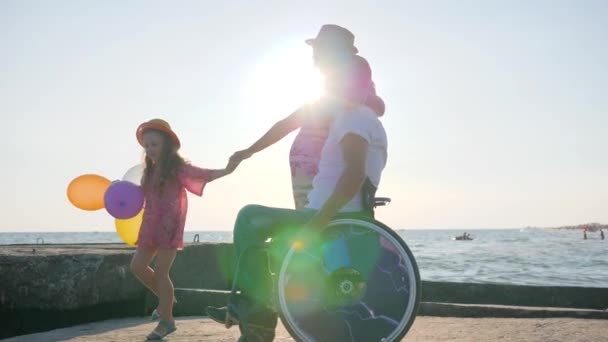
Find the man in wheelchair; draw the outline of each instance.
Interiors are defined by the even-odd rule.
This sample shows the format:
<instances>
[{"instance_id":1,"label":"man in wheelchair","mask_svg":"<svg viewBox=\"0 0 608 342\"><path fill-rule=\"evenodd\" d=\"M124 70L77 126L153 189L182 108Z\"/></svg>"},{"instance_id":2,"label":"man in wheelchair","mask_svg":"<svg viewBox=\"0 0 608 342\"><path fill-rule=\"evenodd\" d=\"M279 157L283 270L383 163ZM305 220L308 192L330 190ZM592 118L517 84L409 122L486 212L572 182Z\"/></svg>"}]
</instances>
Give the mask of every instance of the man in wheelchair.
<instances>
[{"instance_id":1,"label":"man in wheelchair","mask_svg":"<svg viewBox=\"0 0 608 342\"><path fill-rule=\"evenodd\" d=\"M370 66L364 58L356 56L351 66L353 78L349 90L348 103L342 113L337 113L322 151L318 172L313 181L313 188L309 195L309 204L305 210L296 210L266 207L259 205L248 205L241 209L236 220L234 230L234 244L238 261L228 306L221 308L207 307L207 314L214 320L229 327L238 323L242 334L240 341L270 341L274 338L277 316L274 303L272 274L268 255L267 240L287 235L303 249L314 243L322 229L339 213L365 213L373 218L374 195L387 160L387 138L385 130L376 113L363 104L372 84Z\"/></svg>"}]
</instances>

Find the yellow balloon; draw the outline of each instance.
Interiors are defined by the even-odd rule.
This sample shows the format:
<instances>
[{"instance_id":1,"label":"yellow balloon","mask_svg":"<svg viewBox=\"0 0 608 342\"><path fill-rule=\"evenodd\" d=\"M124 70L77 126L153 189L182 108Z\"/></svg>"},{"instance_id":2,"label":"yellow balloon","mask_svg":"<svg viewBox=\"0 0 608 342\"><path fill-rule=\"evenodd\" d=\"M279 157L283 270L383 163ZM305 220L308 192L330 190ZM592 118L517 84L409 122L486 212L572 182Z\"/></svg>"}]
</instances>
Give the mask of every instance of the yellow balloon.
<instances>
[{"instance_id":1,"label":"yellow balloon","mask_svg":"<svg viewBox=\"0 0 608 342\"><path fill-rule=\"evenodd\" d=\"M127 244L132 246L136 246L136 243L142 222L143 218L144 209L142 209L137 215L131 218L127 219L115 219L115 226L118 234L121 239Z\"/></svg>"},{"instance_id":2,"label":"yellow balloon","mask_svg":"<svg viewBox=\"0 0 608 342\"><path fill-rule=\"evenodd\" d=\"M91 211L104 208L104 196L105 192L110 185L111 181L101 176L93 174L85 174L73 179L68 186L67 191L67 197L72 204L78 208Z\"/></svg>"}]
</instances>

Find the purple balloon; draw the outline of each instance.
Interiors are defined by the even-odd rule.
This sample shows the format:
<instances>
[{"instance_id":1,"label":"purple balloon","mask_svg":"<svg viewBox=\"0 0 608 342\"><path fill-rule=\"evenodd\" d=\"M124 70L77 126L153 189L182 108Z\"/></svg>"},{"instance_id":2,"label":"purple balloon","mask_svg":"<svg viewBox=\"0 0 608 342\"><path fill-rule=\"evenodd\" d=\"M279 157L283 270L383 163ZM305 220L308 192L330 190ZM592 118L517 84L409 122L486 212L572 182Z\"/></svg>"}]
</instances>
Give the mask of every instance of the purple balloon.
<instances>
[{"instance_id":1,"label":"purple balloon","mask_svg":"<svg viewBox=\"0 0 608 342\"><path fill-rule=\"evenodd\" d=\"M144 196L140 187L128 181L116 181L109 186L104 195L104 201L105 207L108 213L118 219L127 219L136 216L142 209L144 201Z\"/></svg>"}]
</instances>

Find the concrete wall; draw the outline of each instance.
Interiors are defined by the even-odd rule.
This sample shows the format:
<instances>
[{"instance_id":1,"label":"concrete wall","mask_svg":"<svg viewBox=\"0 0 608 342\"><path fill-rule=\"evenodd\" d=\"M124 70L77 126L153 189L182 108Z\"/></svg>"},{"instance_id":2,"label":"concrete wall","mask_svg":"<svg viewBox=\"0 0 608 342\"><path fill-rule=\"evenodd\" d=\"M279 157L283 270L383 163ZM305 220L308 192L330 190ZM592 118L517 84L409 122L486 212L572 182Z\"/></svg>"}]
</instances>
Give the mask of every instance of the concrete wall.
<instances>
[{"instance_id":1,"label":"concrete wall","mask_svg":"<svg viewBox=\"0 0 608 342\"><path fill-rule=\"evenodd\" d=\"M572 287L550 286L531 286L496 284L482 284L422 281L422 301L428 302L449 303L482 304L511 305L518 306L549 307L579 308L603 310L608 308L608 288Z\"/></svg>"},{"instance_id":2,"label":"concrete wall","mask_svg":"<svg viewBox=\"0 0 608 342\"><path fill-rule=\"evenodd\" d=\"M110 245L38 245L0 246L0 338L115 317L145 315L156 305L150 294L134 277L128 268L134 249L124 245ZM480 304L500 304L504 305L604 309L608 308L608 288L560 287L550 287L430 282L424 281L422 287L422 300L428 302ZM234 271L235 259L232 244L189 244L177 257L170 274L176 288L211 289L220 290L229 289ZM203 312L204 305L219 304L226 300L225 294L211 292L194 296L188 291L178 290L177 297L183 296L183 303L177 305L189 307L188 312ZM198 298L199 302L189 302L189 297Z\"/></svg>"},{"instance_id":3,"label":"concrete wall","mask_svg":"<svg viewBox=\"0 0 608 342\"><path fill-rule=\"evenodd\" d=\"M551 307L583 308L605 310L608 306L608 288L545 286L532 286L497 284L482 284L422 281L422 301L431 302L475 304L490 304L524 306ZM230 244L219 244L217 245L192 245L183 253L178 256L171 274L175 286L182 288L229 289L234 269L234 253Z\"/></svg>"}]
</instances>

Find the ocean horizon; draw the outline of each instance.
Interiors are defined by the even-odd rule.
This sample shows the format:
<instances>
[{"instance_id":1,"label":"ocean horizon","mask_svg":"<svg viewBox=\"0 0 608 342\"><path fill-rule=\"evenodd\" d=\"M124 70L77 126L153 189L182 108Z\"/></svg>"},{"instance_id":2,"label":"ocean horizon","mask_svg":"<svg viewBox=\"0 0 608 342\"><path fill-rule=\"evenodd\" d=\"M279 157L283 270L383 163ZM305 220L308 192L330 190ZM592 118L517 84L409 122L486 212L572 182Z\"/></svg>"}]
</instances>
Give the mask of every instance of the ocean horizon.
<instances>
[{"instance_id":1,"label":"ocean horizon","mask_svg":"<svg viewBox=\"0 0 608 342\"><path fill-rule=\"evenodd\" d=\"M530 228L519 229L466 229L473 241L454 241L455 237L466 231L462 229L402 229L397 231L412 251L416 259L423 280L480 283L551 286L607 287L608 281L608 240L601 240L599 232L590 232L586 241L581 231L573 230ZM0 232L0 245L21 244L76 244L99 243L123 243L115 232L71 232ZM199 242L232 243L232 231L185 231L184 241L191 244L197 235Z\"/></svg>"}]
</instances>

